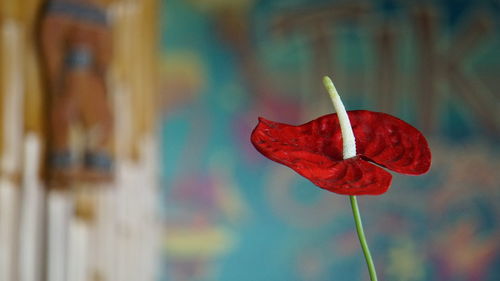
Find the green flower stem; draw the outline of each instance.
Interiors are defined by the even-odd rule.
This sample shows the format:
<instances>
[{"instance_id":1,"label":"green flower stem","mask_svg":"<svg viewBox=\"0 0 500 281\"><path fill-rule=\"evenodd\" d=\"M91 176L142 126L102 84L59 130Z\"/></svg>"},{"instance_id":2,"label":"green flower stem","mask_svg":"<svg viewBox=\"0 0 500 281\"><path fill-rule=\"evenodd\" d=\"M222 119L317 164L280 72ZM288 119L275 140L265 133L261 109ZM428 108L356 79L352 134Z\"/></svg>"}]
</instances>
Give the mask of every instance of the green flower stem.
<instances>
[{"instance_id":1,"label":"green flower stem","mask_svg":"<svg viewBox=\"0 0 500 281\"><path fill-rule=\"evenodd\" d=\"M371 281L377 281L377 277L375 268L366 239L363 228L359 210L356 196L349 196L352 210L356 226L356 228L359 239L365 258L369 272L370 278Z\"/></svg>"}]
</instances>

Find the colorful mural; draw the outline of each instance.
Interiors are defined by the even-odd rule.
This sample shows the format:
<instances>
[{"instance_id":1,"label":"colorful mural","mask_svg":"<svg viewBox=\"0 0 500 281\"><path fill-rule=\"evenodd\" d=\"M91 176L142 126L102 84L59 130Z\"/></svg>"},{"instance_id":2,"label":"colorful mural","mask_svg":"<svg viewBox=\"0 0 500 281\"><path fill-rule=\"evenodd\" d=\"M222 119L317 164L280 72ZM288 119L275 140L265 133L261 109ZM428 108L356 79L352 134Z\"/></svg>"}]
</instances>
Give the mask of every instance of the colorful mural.
<instances>
[{"instance_id":1,"label":"colorful mural","mask_svg":"<svg viewBox=\"0 0 500 281\"><path fill-rule=\"evenodd\" d=\"M299 124L334 110L320 80L324 74L331 75L349 109L366 109L394 114L424 131L429 138L434 159L431 171L421 178L395 175L392 187L384 196L359 198L367 233L381 280L415 281L420 280L492 281L500 278L500 210L499 141L500 133L498 112L500 85L497 80L500 73L500 1L364 1L246 0L190 1L170 0L163 4L161 80L163 116L161 129L162 143L162 198L165 221L162 280L314 281L333 280L367 280L367 274L355 231L347 198L320 190L288 169L266 160L256 152L249 142L250 133L260 115L283 122Z\"/></svg>"}]
</instances>

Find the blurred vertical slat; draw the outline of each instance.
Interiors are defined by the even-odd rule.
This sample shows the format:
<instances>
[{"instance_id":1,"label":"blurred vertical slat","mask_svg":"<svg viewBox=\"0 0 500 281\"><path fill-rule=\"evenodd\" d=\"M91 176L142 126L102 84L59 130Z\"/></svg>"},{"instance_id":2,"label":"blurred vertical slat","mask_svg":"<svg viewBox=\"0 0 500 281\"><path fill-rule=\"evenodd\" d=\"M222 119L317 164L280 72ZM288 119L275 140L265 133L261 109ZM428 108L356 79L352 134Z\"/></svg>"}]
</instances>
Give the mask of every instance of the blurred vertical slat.
<instances>
[{"instance_id":1,"label":"blurred vertical slat","mask_svg":"<svg viewBox=\"0 0 500 281\"><path fill-rule=\"evenodd\" d=\"M23 16L26 28L25 69L24 67L25 85L25 127L26 131L35 133L36 135L40 136L40 140L43 141L45 136L45 129L44 125L45 121L45 114L44 116L46 94L43 90L43 85L41 72L40 59L38 55L37 33L40 10L44 1L45 0L22 0L24 13Z\"/></svg>"},{"instance_id":2,"label":"blurred vertical slat","mask_svg":"<svg viewBox=\"0 0 500 281\"><path fill-rule=\"evenodd\" d=\"M47 281L67 281L67 270L68 258L67 254L68 234L69 225L73 211L72 201L70 195L67 191L53 189L48 191L47 196L47 268Z\"/></svg>"},{"instance_id":3,"label":"blurred vertical slat","mask_svg":"<svg viewBox=\"0 0 500 281\"><path fill-rule=\"evenodd\" d=\"M1 178L0 181L0 257L0 280L5 280L7 281L16 280L15 273L16 264L15 263L17 254L15 246L17 245L17 225L19 193L18 188L6 178Z\"/></svg>"},{"instance_id":4,"label":"blurred vertical slat","mask_svg":"<svg viewBox=\"0 0 500 281\"><path fill-rule=\"evenodd\" d=\"M88 269L88 251L89 231L88 222L82 219L74 216L70 222L68 238L68 260L67 281L87 281L90 277Z\"/></svg>"},{"instance_id":5,"label":"blurred vertical slat","mask_svg":"<svg viewBox=\"0 0 500 281\"><path fill-rule=\"evenodd\" d=\"M24 161L22 171L22 192L20 214L18 275L20 281L38 281L43 272L43 261L42 257L43 244L44 202L44 190L41 178L41 173L43 160L44 134L43 102L44 98L37 48L36 37L38 16L43 0L23 0L20 17L25 27L26 36L24 56L24 67L23 74L25 82L24 125L25 134L24 147ZM18 5L22 5L19 0Z\"/></svg>"},{"instance_id":6,"label":"blurred vertical slat","mask_svg":"<svg viewBox=\"0 0 500 281\"><path fill-rule=\"evenodd\" d=\"M139 57L143 66L140 86L138 90L144 94L139 95L143 100L141 111L142 115L138 127L138 135L146 135L151 134L154 128L157 110L156 109L157 105L155 101L157 94L157 71L158 69L156 64L158 59L158 40L159 36L158 29L158 14L159 10L157 1L147 0L149 1L141 1L142 6L140 10L140 13L137 24L140 28L139 32L142 36L142 43ZM142 140L135 144L141 146Z\"/></svg>"},{"instance_id":7,"label":"blurred vertical slat","mask_svg":"<svg viewBox=\"0 0 500 281\"><path fill-rule=\"evenodd\" d=\"M43 235L42 228L44 220L43 201L43 189L39 175L41 153L41 141L39 135L31 132L26 135L24 143L24 165L22 181L22 194L20 208L19 249L18 276L19 281L38 281L42 275L42 249Z\"/></svg>"},{"instance_id":8,"label":"blurred vertical slat","mask_svg":"<svg viewBox=\"0 0 500 281\"><path fill-rule=\"evenodd\" d=\"M0 280L17 280L17 259L19 203L20 192L19 187L19 181L22 150L23 120L23 75L24 27L21 21L20 13L21 8L16 1L1 1L0 6L0 64L1 72L0 83L1 107L0 111L1 121L0 186Z\"/></svg>"}]
</instances>

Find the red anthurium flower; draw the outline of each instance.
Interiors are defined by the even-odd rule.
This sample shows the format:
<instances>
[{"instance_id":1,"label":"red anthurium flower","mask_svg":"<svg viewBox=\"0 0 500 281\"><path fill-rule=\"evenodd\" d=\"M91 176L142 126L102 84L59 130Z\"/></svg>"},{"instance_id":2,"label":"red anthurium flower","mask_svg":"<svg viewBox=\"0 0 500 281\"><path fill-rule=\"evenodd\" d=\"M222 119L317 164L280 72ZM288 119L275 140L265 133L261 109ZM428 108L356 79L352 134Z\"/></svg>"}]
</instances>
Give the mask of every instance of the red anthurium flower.
<instances>
[{"instance_id":1,"label":"red anthurium flower","mask_svg":"<svg viewBox=\"0 0 500 281\"><path fill-rule=\"evenodd\" d=\"M251 134L251 141L258 151L272 160L285 165L291 168L321 188L340 194L349 195L356 228L366 261L371 281L378 281L375 268L364 233L356 195L378 195L387 191L391 183L392 175L382 168L405 174L416 175L429 171L431 160L431 155L427 141L419 131L407 123L397 118L387 114L362 110L346 112L341 100L331 80L325 76L323 82L330 95L337 114L326 115L302 125L296 126L279 123L260 118L258 124Z\"/></svg>"},{"instance_id":2,"label":"red anthurium flower","mask_svg":"<svg viewBox=\"0 0 500 281\"><path fill-rule=\"evenodd\" d=\"M391 184L392 175L381 167L400 173L412 175L423 174L429 170L431 161L431 155L428 144L425 138L417 129L405 122L388 114L363 110L351 111L347 112L355 139L355 148L349 157L346 157L343 145L343 136L339 119L341 114L338 109L339 114L329 114L299 126L288 125L259 118L259 123L253 131L251 137L251 141L258 151L268 158L291 168L321 188L343 195L378 195L386 192Z\"/></svg>"}]
</instances>

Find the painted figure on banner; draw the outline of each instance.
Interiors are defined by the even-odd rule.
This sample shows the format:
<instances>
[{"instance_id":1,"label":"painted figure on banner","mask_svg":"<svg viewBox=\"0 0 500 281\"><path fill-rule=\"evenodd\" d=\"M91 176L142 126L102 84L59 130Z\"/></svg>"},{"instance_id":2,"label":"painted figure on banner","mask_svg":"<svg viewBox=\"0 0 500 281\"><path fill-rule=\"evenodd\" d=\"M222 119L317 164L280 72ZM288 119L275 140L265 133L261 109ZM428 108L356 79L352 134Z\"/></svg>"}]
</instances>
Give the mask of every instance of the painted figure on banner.
<instances>
[{"instance_id":1,"label":"painted figure on banner","mask_svg":"<svg viewBox=\"0 0 500 281\"><path fill-rule=\"evenodd\" d=\"M106 89L106 74L111 56L111 31L104 6L101 1L91 0L51 0L46 3L41 21L40 39L41 51L49 94L49 144L48 165L50 182L54 185L64 185L76 180L87 182L102 182L112 179L112 141L113 123L110 100Z\"/></svg>"}]
</instances>

